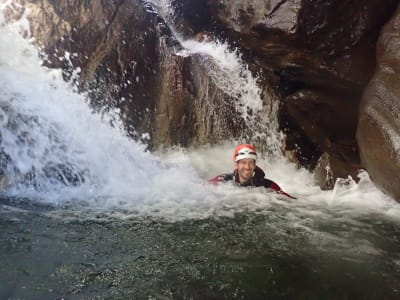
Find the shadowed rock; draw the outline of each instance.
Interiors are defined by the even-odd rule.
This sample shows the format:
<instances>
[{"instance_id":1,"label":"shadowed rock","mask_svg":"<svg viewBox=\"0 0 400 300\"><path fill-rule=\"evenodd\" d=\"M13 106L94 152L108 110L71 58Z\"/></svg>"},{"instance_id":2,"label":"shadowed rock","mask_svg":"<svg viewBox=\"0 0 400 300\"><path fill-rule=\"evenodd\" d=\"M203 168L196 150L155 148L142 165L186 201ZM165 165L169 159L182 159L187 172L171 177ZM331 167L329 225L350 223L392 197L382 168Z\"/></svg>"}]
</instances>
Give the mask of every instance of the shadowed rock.
<instances>
[{"instance_id":1,"label":"shadowed rock","mask_svg":"<svg viewBox=\"0 0 400 300\"><path fill-rule=\"evenodd\" d=\"M377 48L377 69L363 96L360 108L360 116L357 133L357 138L360 148L360 153L362 164L368 171L371 177L377 185L400 202L400 91L399 87L400 77L400 6L391 20L384 28L380 37Z\"/></svg>"},{"instance_id":2,"label":"shadowed rock","mask_svg":"<svg viewBox=\"0 0 400 300\"><path fill-rule=\"evenodd\" d=\"M358 2L350 1L263 1L259 0L245 1L207 1L210 8L210 13L222 29L222 35L226 35L239 42L243 49L248 49L252 55L248 58L267 71L276 73L280 80L277 89L281 94L280 124L287 136L287 150L296 153L300 164L311 169L315 167L321 153L326 153L345 169L351 169L356 166L360 167L359 154L356 138L356 132L358 117L358 108L363 90L371 77L375 68L375 46L381 27L389 19L399 1L389 1L383 2L375 0Z\"/></svg>"},{"instance_id":3,"label":"shadowed rock","mask_svg":"<svg viewBox=\"0 0 400 300\"><path fill-rule=\"evenodd\" d=\"M341 178L345 179L351 176L353 180L358 181L358 177L357 176L360 170L359 165L351 165L347 163L340 159L333 157L326 153L324 153L319 159L316 167L314 173L314 178L316 183L324 190L328 190L333 189L337 178Z\"/></svg>"}]
</instances>

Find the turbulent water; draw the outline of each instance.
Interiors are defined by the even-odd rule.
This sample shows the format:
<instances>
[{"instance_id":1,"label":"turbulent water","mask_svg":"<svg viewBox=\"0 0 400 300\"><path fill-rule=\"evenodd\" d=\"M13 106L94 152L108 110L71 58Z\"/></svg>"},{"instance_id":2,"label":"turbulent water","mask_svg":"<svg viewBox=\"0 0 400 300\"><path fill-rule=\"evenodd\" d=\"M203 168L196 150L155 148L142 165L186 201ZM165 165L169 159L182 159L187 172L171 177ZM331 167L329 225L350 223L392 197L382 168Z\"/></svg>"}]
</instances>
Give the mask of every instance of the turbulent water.
<instances>
[{"instance_id":1,"label":"turbulent water","mask_svg":"<svg viewBox=\"0 0 400 300\"><path fill-rule=\"evenodd\" d=\"M100 115L92 112L84 95L77 94L73 86L62 81L61 71L42 68L37 50L18 34L19 24L0 26L0 124L1 162L5 175L1 181L0 217L0 299L7 299L333 299L398 299L400 295L400 206L376 189L366 173L361 173L358 185L350 179L338 181L333 191L322 191L313 184L312 175L276 156L263 158L257 163L267 172L267 177L279 183L284 190L299 198L292 201L259 189L239 189L229 185L214 187L205 184L205 179L232 169L231 154L235 144L226 140L217 146L192 149L174 148L162 153L145 152L145 146L127 138L118 120L118 115ZM205 48L212 52L212 46L191 43L200 51ZM257 93L249 89L248 94Z\"/></svg>"}]
</instances>

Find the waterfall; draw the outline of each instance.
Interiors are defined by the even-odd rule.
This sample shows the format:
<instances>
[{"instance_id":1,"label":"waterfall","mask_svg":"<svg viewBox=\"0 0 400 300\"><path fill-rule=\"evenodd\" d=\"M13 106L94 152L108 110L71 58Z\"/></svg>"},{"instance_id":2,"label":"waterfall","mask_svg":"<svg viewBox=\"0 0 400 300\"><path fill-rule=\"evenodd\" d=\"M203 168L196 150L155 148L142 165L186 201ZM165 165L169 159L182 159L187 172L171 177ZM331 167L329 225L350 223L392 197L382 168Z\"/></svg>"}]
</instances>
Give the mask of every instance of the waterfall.
<instances>
[{"instance_id":1,"label":"waterfall","mask_svg":"<svg viewBox=\"0 0 400 300\"><path fill-rule=\"evenodd\" d=\"M244 132L243 141L255 143L262 149L268 151L272 156L281 157L280 145L282 140L280 131L278 132L278 125L277 116L279 103L270 99L265 99L265 103L263 103L261 88L259 86L259 78L253 75L244 61L241 54L237 48L232 48L227 42L223 42L204 36L201 41L193 39L185 39L175 27L174 21L175 13L171 0L148 0L147 2L151 4L160 16L162 17L184 49L182 52L186 55L200 54L211 58L212 65L206 65L209 75L216 85L220 89L235 102L235 108L245 121L247 127L243 129Z\"/></svg>"},{"instance_id":2,"label":"waterfall","mask_svg":"<svg viewBox=\"0 0 400 300\"><path fill-rule=\"evenodd\" d=\"M168 217L172 219L189 218L202 218L215 214L232 215L236 208L244 207L240 201L231 203L233 194L244 199L243 192L234 189L214 188L204 183L210 172L201 177L183 150L172 148L166 156L174 154L179 157L177 161L173 157L157 156L145 150L146 146L127 137L117 112L102 115L94 112L90 107L86 95L78 93L74 84L63 81L62 72L58 69L50 69L43 66L39 51L26 39L21 36L20 32L26 24L25 18L16 23L5 23L0 13L0 131L1 197L25 199L30 202L43 204L58 208L70 208L81 212L91 210L119 214L126 216L137 214Z\"/></svg>"},{"instance_id":3,"label":"waterfall","mask_svg":"<svg viewBox=\"0 0 400 300\"><path fill-rule=\"evenodd\" d=\"M183 180L188 184L200 184L200 180L190 168L178 174L176 167L168 165L145 150L146 146L128 138L117 115L100 115L92 111L84 94L78 94L75 87L63 80L61 71L43 67L38 50L19 34L21 23L6 24L0 19L0 107L0 129L2 177L2 190L9 196L25 197L53 205L64 205L74 198L104 207L118 205L123 206L124 198L131 197L131 208L137 208L146 199L147 203L158 200L162 190L153 190L156 183L162 185L164 181L168 181L172 173L176 181ZM109 199L103 203L98 203L101 199ZM112 119L113 126L109 126ZM118 203L113 200L119 198Z\"/></svg>"},{"instance_id":4,"label":"waterfall","mask_svg":"<svg viewBox=\"0 0 400 300\"><path fill-rule=\"evenodd\" d=\"M10 24L5 23L0 13L0 168L0 187L1 197L12 197L25 198L34 203L43 203L50 206L72 208L80 211L93 210L119 214L123 216L140 215L160 216L174 220L184 218L206 218L212 216L232 216L239 211L254 212L267 212L276 199L276 195L263 193L258 190L237 189L232 186L209 187L204 180L232 169L231 153L234 145L228 142L220 146L191 149L172 148L166 153L149 153L144 145L128 138L116 111L103 115L93 112L89 105L86 95L78 93L76 86L63 80L61 70L43 67L39 51L28 40L20 35L21 28L26 31L26 19ZM382 212L390 212L397 216L398 207L375 187L365 175L360 184L350 181L349 185L340 185L330 192L322 192L313 184L312 175L281 159L271 162L260 158L258 164L265 169L269 178L278 182L283 189L300 197L296 203L286 204L299 209L300 217L308 202L324 206L350 205L354 211L362 211L361 206ZM205 52L212 56L222 70L224 65L239 69L236 75L244 76L241 93L231 87L233 93L249 96L237 99L256 110L262 107L256 82L245 67L239 59L240 55L223 44L191 41L183 41L187 51ZM220 84L232 84L230 78Z\"/></svg>"}]
</instances>

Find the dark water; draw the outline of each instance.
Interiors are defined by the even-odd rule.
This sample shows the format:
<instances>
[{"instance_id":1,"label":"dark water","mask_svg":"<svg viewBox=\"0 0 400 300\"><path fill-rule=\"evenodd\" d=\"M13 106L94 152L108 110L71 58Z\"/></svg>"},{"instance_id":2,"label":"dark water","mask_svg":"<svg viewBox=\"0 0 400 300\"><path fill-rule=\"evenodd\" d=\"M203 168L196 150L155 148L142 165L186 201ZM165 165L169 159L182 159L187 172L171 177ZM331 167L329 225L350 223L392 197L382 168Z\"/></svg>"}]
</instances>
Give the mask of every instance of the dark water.
<instances>
[{"instance_id":1,"label":"dark water","mask_svg":"<svg viewBox=\"0 0 400 300\"><path fill-rule=\"evenodd\" d=\"M302 214L293 219L294 212L287 208L274 207L267 213L239 213L229 218L210 218L203 220L189 220L172 223L164 221L138 217L126 220L101 216L82 217L67 210L61 211L39 206L30 206L29 202L2 199L0 203L0 299L248 299L400 299L400 228L398 223L371 215L365 215L344 219L341 212L325 212L318 217Z\"/></svg>"}]
</instances>

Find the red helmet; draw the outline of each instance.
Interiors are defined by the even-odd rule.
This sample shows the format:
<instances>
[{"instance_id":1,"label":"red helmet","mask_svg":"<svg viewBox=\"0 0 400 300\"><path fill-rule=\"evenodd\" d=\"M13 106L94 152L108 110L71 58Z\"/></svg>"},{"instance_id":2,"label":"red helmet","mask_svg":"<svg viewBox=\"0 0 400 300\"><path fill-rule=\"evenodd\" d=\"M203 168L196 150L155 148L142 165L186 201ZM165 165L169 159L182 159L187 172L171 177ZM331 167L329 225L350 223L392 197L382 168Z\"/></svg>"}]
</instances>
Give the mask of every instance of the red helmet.
<instances>
[{"instance_id":1,"label":"red helmet","mask_svg":"<svg viewBox=\"0 0 400 300\"><path fill-rule=\"evenodd\" d=\"M253 159L255 160L257 159L257 155L255 147L249 144L242 144L238 146L237 146L234 152L233 160L236 162L242 159L247 158Z\"/></svg>"}]
</instances>

